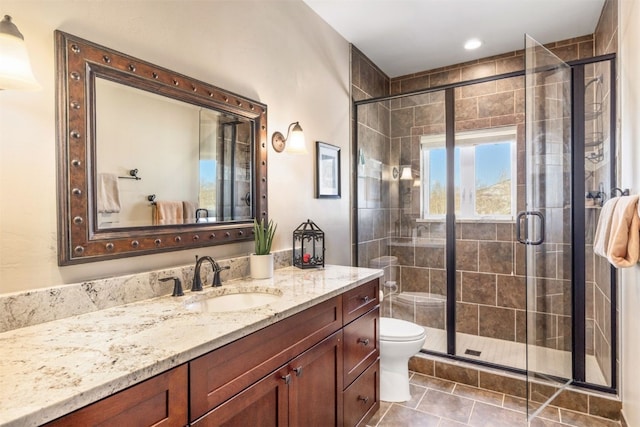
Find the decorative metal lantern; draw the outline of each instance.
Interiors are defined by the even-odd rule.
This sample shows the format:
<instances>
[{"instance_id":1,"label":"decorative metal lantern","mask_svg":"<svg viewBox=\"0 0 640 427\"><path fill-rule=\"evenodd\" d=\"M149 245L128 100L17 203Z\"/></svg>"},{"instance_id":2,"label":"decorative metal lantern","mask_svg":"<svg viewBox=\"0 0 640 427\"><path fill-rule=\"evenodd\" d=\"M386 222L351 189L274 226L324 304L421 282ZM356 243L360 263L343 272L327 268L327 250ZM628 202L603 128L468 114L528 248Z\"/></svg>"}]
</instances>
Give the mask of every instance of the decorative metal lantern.
<instances>
[{"instance_id":1,"label":"decorative metal lantern","mask_svg":"<svg viewBox=\"0 0 640 427\"><path fill-rule=\"evenodd\" d=\"M307 222L303 223L294 230L293 235L293 265L301 269L312 268L324 268L324 254L325 250L324 241L324 233L312 220L307 220Z\"/></svg>"}]
</instances>

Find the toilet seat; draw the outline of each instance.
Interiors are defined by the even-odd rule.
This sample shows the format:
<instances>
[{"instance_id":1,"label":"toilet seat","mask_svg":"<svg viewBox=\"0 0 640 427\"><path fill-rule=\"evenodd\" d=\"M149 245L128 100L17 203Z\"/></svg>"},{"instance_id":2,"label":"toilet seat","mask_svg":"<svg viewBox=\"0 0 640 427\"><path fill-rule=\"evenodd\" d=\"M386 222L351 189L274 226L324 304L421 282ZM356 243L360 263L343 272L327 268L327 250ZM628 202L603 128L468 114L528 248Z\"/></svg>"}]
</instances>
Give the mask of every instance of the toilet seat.
<instances>
[{"instance_id":1,"label":"toilet seat","mask_svg":"<svg viewBox=\"0 0 640 427\"><path fill-rule=\"evenodd\" d=\"M399 319L380 317L380 340L401 342L406 341L413 341L422 339L426 336L426 332L424 328L416 324Z\"/></svg>"}]
</instances>

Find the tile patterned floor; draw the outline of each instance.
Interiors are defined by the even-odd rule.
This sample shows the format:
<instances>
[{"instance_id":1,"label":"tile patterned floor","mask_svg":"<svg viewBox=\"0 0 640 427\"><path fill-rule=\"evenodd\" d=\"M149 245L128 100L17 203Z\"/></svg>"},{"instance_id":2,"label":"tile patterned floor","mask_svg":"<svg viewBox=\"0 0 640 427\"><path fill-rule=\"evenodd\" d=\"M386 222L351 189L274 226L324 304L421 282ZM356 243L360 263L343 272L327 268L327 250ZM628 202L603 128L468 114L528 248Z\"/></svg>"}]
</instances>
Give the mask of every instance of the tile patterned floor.
<instances>
[{"instance_id":1,"label":"tile patterned floor","mask_svg":"<svg viewBox=\"0 0 640 427\"><path fill-rule=\"evenodd\" d=\"M366 425L373 427L517 427L620 427L621 423L601 418L587 415L555 407L548 407L542 410L539 416L528 425L526 419L526 400L515 397L444 380L412 372L410 380L412 398L409 402L397 403L381 402L381 408Z\"/></svg>"}]
</instances>

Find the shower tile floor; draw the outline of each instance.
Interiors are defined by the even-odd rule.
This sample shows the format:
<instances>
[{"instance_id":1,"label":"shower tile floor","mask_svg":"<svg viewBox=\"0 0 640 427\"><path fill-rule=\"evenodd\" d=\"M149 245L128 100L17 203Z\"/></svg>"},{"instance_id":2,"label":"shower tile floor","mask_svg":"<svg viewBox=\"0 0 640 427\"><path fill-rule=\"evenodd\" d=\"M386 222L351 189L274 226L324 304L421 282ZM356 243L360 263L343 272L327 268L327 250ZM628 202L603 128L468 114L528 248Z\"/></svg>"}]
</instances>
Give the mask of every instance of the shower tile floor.
<instances>
[{"instance_id":1,"label":"shower tile floor","mask_svg":"<svg viewBox=\"0 0 640 427\"><path fill-rule=\"evenodd\" d=\"M458 355L473 360L477 360L526 370L526 344L509 341L461 333L457 333L456 347ZM531 371L562 377L571 377L571 352L557 350L536 346L532 352L530 347L529 361ZM442 353L446 353L446 330L425 327L427 336L423 349ZM588 355L586 359L586 376L588 382L601 385L608 385L594 356ZM471 354L465 354L466 350L479 351L481 356L475 356Z\"/></svg>"},{"instance_id":2,"label":"shower tile floor","mask_svg":"<svg viewBox=\"0 0 640 427\"><path fill-rule=\"evenodd\" d=\"M373 427L409 427L413 426L434 427L582 427L620 427L621 423L560 408L549 406L542 410L539 416L528 424L526 418L526 400L512 396L411 372L410 383L412 399L407 402L397 403L381 402L381 408L372 418L366 426Z\"/></svg>"}]
</instances>

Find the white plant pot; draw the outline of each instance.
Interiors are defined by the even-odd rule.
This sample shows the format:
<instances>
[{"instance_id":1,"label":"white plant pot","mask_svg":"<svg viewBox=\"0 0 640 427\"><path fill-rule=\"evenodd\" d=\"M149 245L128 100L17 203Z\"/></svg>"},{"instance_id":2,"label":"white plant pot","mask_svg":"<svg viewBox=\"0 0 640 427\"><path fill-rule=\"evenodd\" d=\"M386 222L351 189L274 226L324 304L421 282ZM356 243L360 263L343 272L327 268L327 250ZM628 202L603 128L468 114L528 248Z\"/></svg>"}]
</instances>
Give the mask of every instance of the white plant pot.
<instances>
[{"instance_id":1,"label":"white plant pot","mask_svg":"<svg viewBox=\"0 0 640 427\"><path fill-rule=\"evenodd\" d=\"M269 278L273 277L274 265L274 255L275 254L271 253L266 255L262 255L250 254L250 274L251 278L256 279L262 279Z\"/></svg>"}]
</instances>

